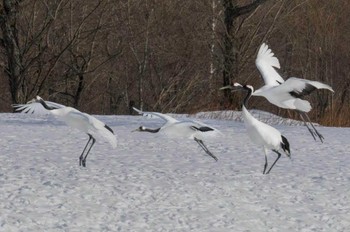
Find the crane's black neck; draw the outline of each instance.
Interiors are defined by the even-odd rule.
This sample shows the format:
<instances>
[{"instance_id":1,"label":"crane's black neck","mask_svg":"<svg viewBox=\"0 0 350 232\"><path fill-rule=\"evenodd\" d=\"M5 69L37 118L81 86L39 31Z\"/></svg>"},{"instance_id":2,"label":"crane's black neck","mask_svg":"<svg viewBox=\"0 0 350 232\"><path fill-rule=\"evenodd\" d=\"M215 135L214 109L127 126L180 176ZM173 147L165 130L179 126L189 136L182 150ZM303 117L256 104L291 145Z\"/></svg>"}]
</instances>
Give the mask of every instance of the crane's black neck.
<instances>
[{"instance_id":1,"label":"crane's black neck","mask_svg":"<svg viewBox=\"0 0 350 232\"><path fill-rule=\"evenodd\" d=\"M243 89L247 91L247 94L243 101L243 107L244 105L247 109L248 101L250 98L252 94L252 89L245 86L243 86Z\"/></svg>"},{"instance_id":2,"label":"crane's black neck","mask_svg":"<svg viewBox=\"0 0 350 232\"><path fill-rule=\"evenodd\" d=\"M43 99L39 99L39 101L38 99L39 103L41 103L45 109L50 110L56 109L52 107L49 107Z\"/></svg>"}]
</instances>

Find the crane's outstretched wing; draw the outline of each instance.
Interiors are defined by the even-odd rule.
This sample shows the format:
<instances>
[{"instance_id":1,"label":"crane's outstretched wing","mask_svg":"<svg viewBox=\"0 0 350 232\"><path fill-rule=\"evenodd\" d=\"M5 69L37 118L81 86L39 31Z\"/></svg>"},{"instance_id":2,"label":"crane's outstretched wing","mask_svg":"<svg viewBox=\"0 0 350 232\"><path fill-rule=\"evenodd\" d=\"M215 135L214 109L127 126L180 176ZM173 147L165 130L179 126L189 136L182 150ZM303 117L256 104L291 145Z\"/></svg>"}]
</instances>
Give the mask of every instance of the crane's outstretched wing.
<instances>
[{"instance_id":1,"label":"crane's outstretched wing","mask_svg":"<svg viewBox=\"0 0 350 232\"><path fill-rule=\"evenodd\" d=\"M255 63L262 77L265 84L265 85L272 86L276 86L284 82L283 78L279 75L275 68L280 68L280 64L278 59L275 57L273 52L268 47L264 42L260 47L256 58Z\"/></svg>"},{"instance_id":2,"label":"crane's outstretched wing","mask_svg":"<svg viewBox=\"0 0 350 232\"><path fill-rule=\"evenodd\" d=\"M284 83L279 86L276 87L276 90L284 92L287 92L294 97L299 98L308 95L317 89L326 89L332 92L334 92L334 91L331 86L328 85L317 81L313 81L294 77L290 77L292 78L287 79Z\"/></svg>"},{"instance_id":3,"label":"crane's outstretched wing","mask_svg":"<svg viewBox=\"0 0 350 232\"><path fill-rule=\"evenodd\" d=\"M45 109L41 103L35 101L35 99L34 99L24 104L12 104L12 107L16 109L14 110L23 113L34 114L43 115L51 113L48 111L50 110ZM46 101L45 102L48 106L53 108L56 109L65 107L65 106L54 102Z\"/></svg>"},{"instance_id":4,"label":"crane's outstretched wing","mask_svg":"<svg viewBox=\"0 0 350 232\"><path fill-rule=\"evenodd\" d=\"M156 112L144 112L140 110L133 107L134 110L143 116L151 118L156 117L162 119L166 122L164 126L167 126L165 125L170 124L178 122L178 120L172 117L171 116Z\"/></svg>"}]
</instances>

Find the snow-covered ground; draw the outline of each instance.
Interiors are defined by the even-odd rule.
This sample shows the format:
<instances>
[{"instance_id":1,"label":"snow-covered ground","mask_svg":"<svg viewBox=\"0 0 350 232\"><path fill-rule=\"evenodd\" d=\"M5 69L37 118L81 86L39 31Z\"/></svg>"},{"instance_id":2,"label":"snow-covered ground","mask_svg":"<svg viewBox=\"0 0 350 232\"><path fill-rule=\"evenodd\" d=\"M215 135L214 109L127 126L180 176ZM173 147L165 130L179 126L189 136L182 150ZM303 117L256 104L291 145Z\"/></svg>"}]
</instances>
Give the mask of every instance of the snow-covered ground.
<instances>
[{"instance_id":1,"label":"snow-covered ground","mask_svg":"<svg viewBox=\"0 0 350 232\"><path fill-rule=\"evenodd\" d=\"M204 122L221 130L223 135L214 140L204 142L219 159L217 163L192 140L170 140L156 134L139 133L130 131L141 125L156 126L160 124L160 120L143 118L139 116L97 116L114 130L118 138L118 147L113 150L108 143L101 141L97 142L87 160L87 168L78 167L78 158L89 137L78 131L70 128L52 117L15 114L0 114L0 231L164 231L307 231L350 231L350 128L317 127L325 138L325 143L315 142L304 126L279 124L274 126L288 138L291 146L292 159L282 157L269 175L262 175L264 160L262 148L255 146L246 135L243 123L238 121L202 118ZM269 156L270 165L276 157L272 151Z\"/></svg>"}]
</instances>

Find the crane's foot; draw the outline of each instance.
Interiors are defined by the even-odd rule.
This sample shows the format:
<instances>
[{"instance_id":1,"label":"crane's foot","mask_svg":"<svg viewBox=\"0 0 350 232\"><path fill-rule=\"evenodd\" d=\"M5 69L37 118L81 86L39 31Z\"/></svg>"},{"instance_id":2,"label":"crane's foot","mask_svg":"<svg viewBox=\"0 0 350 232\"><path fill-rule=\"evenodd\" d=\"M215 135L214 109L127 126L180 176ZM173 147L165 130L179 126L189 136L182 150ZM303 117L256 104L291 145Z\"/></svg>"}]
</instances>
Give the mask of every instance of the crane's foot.
<instances>
[{"instance_id":1,"label":"crane's foot","mask_svg":"<svg viewBox=\"0 0 350 232\"><path fill-rule=\"evenodd\" d=\"M87 167L86 166L86 159L85 159L82 157L80 157L79 160L79 166Z\"/></svg>"}]
</instances>

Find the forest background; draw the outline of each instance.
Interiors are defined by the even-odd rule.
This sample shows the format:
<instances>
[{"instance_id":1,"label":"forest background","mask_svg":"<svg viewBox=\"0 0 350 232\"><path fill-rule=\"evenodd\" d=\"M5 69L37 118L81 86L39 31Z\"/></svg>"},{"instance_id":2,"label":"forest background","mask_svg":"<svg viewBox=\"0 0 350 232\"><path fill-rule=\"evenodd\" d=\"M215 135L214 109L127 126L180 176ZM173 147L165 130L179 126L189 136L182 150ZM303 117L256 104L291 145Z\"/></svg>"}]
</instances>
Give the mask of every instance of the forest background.
<instances>
[{"instance_id":1,"label":"forest background","mask_svg":"<svg viewBox=\"0 0 350 232\"><path fill-rule=\"evenodd\" d=\"M279 72L285 79L291 76L320 81L331 85L336 92L317 91L309 97L313 107L309 115L313 121L330 126L350 126L350 98L349 94L350 78L350 0L219 0L14 0L2 0L0 4L0 112L12 112L11 103L24 103L38 95L48 100L75 107L82 111L94 114L130 114L132 105L151 111L170 112L175 113L222 110L239 110L242 95L219 91L220 87L236 82L253 85L257 90L263 83L254 61L260 45L265 41L282 63ZM298 118L294 112L277 108L262 98L253 98L249 107L271 112L285 117Z\"/></svg>"}]
</instances>

